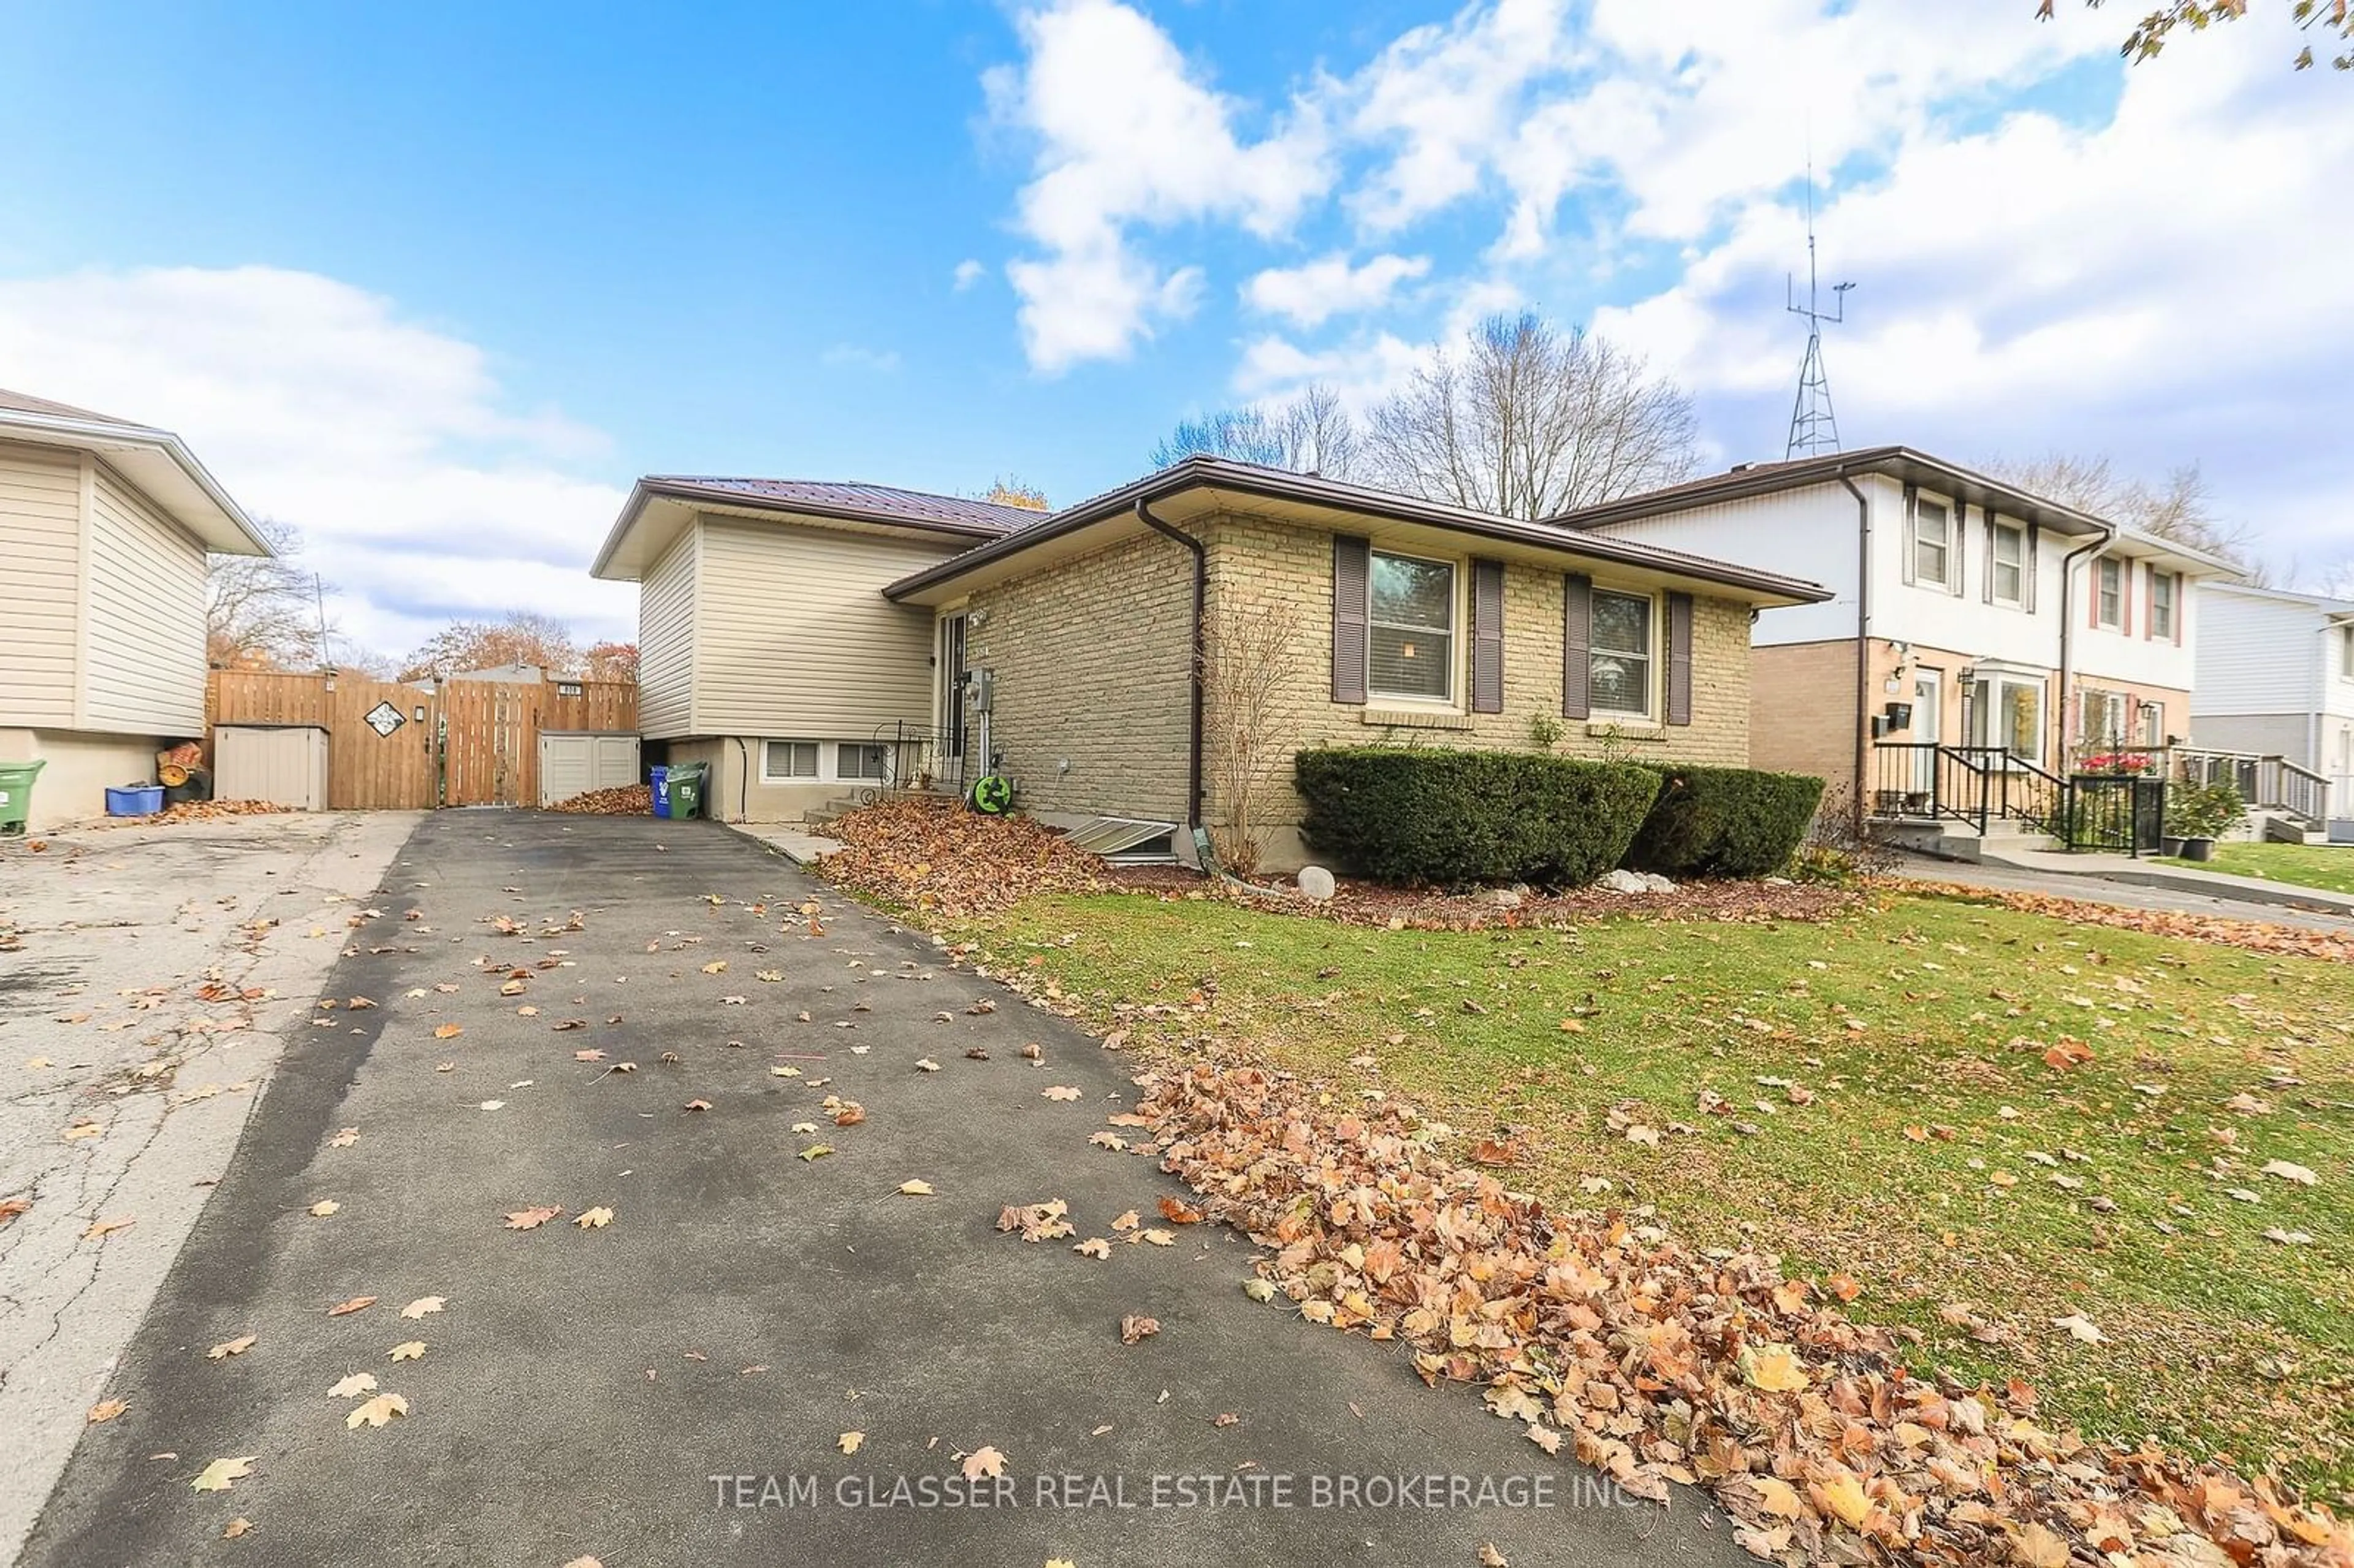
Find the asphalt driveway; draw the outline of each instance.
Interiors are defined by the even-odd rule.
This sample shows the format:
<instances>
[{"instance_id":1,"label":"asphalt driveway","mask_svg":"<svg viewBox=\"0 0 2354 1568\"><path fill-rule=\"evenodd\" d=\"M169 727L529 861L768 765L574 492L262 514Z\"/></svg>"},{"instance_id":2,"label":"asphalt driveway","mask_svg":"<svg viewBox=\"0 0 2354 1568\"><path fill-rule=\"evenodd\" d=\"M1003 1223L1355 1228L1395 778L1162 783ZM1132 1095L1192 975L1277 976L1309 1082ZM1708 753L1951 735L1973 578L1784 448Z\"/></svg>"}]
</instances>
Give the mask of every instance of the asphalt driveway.
<instances>
[{"instance_id":1,"label":"asphalt driveway","mask_svg":"<svg viewBox=\"0 0 2354 1568\"><path fill-rule=\"evenodd\" d=\"M291 1047L185 1251L104 1393L128 1408L86 1431L23 1559L32 1568L171 1563L1473 1563L1490 1541L1513 1564L1744 1563L1723 1516L1689 1493L1670 1510L1598 1497L1588 1471L1543 1454L1463 1389L1426 1391L1399 1353L1248 1301L1249 1244L1202 1225L1142 1241L1169 1182L1149 1160L1090 1144L1133 1093L1124 1059L718 825L450 810L426 820L391 865L310 1027ZM1005 1205L1065 1200L1075 1235L1032 1244L995 1228ZM218 1459L249 1463L224 1490L192 1487ZM1126 1315L1157 1319L1159 1334L1123 1345Z\"/></svg>"}]
</instances>

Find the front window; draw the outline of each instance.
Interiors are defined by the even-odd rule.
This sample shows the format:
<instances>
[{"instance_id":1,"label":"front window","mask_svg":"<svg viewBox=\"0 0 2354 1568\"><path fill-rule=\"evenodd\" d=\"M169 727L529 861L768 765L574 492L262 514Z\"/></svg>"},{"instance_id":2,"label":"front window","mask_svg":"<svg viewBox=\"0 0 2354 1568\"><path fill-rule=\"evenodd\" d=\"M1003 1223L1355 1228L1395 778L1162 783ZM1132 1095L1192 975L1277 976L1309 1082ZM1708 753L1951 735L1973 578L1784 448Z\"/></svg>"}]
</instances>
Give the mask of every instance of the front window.
<instances>
[{"instance_id":1,"label":"front window","mask_svg":"<svg viewBox=\"0 0 2354 1568\"><path fill-rule=\"evenodd\" d=\"M2023 603L2026 564L2024 530L2015 525L1998 524L1994 530L1992 557L1993 596L1998 602L2017 606Z\"/></svg>"},{"instance_id":2,"label":"front window","mask_svg":"<svg viewBox=\"0 0 2354 1568\"><path fill-rule=\"evenodd\" d=\"M2007 682L2001 683L1999 704L2001 743L2014 758L2040 764L2042 753L2040 706L2042 690L2040 685Z\"/></svg>"},{"instance_id":3,"label":"front window","mask_svg":"<svg viewBox=\"0 0 2354 1568\"><path fill-rule=\"evenodd\" d=\"M2097 599L2095 613L2097 625L2114 629L2122 627L2124 599L2124 572L2122 561L2105 558L2097 563Z\"/></svg>"},{"instance_id":4,"label":"front window","mask_svg":"<svg viewBox=\"0 0 2354 1568\"><path fill-rule=\"evenodd\" d=\"M2126 740L2126 698L2121 694L2087 690L2083 695L2083 741L2085 746L2101 750L2111 750Z\"/></svg>"},{"instance_id":5,"label":"front window","mask_svg":"<svg viewBox=\"0 0 2354 1568\"><path fill-rule=\"evenodd\" d=\"M1950 587L1949 569L1952 539L1950 513L1944 504L1922 501L1916 506L1914 534L1914 577L1920 584Z\"/></svg>"},{"instance_id":6,"label":"front window","mask_svg":"<svg viewBox=\"0 0 2354 1568\"><path fill-rule=\"evenodd\" d=\"M1650 714L1653 601L1651 598L1597 589L1591 595L1590 700L1595 710L1646 717Z\"/></svg>"},{"instance_id":7,"label":"front window","mask_svg":"<svg viewBox=\"0 0 2354 1568\"><path fill-rule=\"evenodd\" d=\"M2341 629L2339 636L2341 648L2340 669L2341 675L2346 679L2354 680L2354 624Z\"/></svg>"},{"instance_id":8,"label":"front window","mask_svg":"<svg viewBox=\"0 0 2354 1568\"><path fill-rule=\"evenodd\" d=\"M1374 695L1443 702L1452 698L1455 599L1455 572L1452 565L1375 552L1371 556L1371 613L1368 690Z\"/></svg>"},{"instance_id":9,"label":"front window","mask_svg":"<svg viewBox=\"0 0 2354 1568\"><path fill-rule=\"evenodd\" d=\"M815 779L819 775L819 745L813 741L769 740L763 746L762 777L764 781L779 781Z\"/></svg>"},{"instance_id":10,"label":"front window","mask_svg":"<svg viewBox=\"0 0 2354 1568\"><path fill-rule=\"evenodd\" d=\"M2174 638L2178 577L2173 574L2160 573L2152 576L2150 630L2152 636L2164 641Z\"/></svg>"},{"instance_id":11,"label":"front window","mask_svg":"<svg viewBox=\"0 0 2354 1568\"><path fill-rule=\"evenodd\" d=\"M843 780L884 781L887 779L888 747L883 744L866 743L840 743L837 747L837 778Z\"/></svg>"}]
</instances>

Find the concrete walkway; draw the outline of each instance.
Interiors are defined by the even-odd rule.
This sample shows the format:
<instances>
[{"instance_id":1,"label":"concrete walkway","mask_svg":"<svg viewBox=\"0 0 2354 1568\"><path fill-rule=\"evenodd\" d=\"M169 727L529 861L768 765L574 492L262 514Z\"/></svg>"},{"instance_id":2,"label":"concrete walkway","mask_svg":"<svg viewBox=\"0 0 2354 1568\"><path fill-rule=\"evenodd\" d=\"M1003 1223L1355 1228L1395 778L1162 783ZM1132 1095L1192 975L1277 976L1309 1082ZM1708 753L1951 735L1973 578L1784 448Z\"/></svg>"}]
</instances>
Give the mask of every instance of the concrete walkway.
<instances>
[{"instance_id":1,"label":"concrete walkway","mask_svg":"<svg viewBox=\"0 0 2354 1568\"><path fill-rule=\"evenodd\" d=\"M797 865L811 866L843 847L841 841L811 831L798 823L726 823L733 831L777 851Z\"/></svg>"},{"instance_id":2,"label":"concrete walkway","mask_svg":"<svg viewBox=\"0 0 2354 1568\"><path fill-rule=\"evenodd\" d=\"M2354 916L2294 905L2246 902L2234 895L2229 886L2177 887L2085 874L2072 867L2063 871L1993 862L1965 863L1908 853L1896 865L1893 874L1907 879L2025 893L2149 911L2193 914L2276 924L2354 938ZM2229 878L2216 880L2233 884L2245 879Z\"/></svg>"},{"instance_id":3,"label":"concrete walkway","mask_svg":"<svg viewBox=\"0 0 2354 1568\"><path fill-rule=\"evenodd\" d=\"M1489 1541L1516 1567L1746 1563L1723 1514L1688 1490L1669 1510L1611 1500L1569 1459L1547 1457L1465 1387L1424 1388L1405 1354L1246 1298L1254 1247L1211 1225L1172 1227L1161 1246L1115 1222L1177 1191L1152 1161L1089 1142L1134 1096L1128 1060L716 823L443 812L419 826L376 899L392 930L343 959L322 994L376 1002L301 1037L107 1393L128 1409L89 1427L29 1545L25 1568L323 1564L823 1563L1190 1568L1198 1563L1474 1563ZM996 1229L1004 1206L1065 1200L1076 1234L1034 1245ZM224 1491L191 1486L222 1458L251 1466ZM379 1393L406 1402L379 1429L353 1420ZM1002 1456L1003 1482L965 1483L984 1447ZM1157 1335L1123 1345L1128 1314L1157 1319ZM541 1205L563 1211L525 1230L507 1220ZM857 1102L864 1116L841 1126L827 1097Z\"/></svg>"},{"instance_id":4,"label":"concrete walkway","mask_svg":"<svg viewBox=\"0 0 2354 1568\"><path fill-rule=\"evenodd\" d=\"M2262 878L2253 878L2113 853L2064 853L1989 847L1983 851L1980 864L1999 865L2050 876L2087 878L2160 889L2245 905L2263 905L2354 918L2354 895ZM2349 851L2349 864L2354 864L2354 851Z\"/></svg>"}]
</instances>

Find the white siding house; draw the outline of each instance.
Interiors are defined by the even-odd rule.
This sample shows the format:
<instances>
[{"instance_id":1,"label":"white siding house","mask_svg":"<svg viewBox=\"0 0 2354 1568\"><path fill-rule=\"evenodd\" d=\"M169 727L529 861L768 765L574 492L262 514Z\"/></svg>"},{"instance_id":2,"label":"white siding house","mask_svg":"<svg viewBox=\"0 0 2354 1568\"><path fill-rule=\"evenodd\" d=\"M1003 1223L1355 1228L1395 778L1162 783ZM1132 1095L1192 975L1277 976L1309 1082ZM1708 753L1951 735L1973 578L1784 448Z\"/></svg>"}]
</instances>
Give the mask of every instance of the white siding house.
<instances>
[{"instance_id":1,"label":"white siding house","mask_svg":"<svg viewBox=\"0 0 2354 1568\"><path fill-rule=\"evenodd\" d=\"M2219 749L2282 758L2330 779L2334 815L2354 814L2354 601L2233 584L2216 584L2205 589L2193 716L2198 743Z\"/></svg>"},{"instance_id":2,"label":"white siding house","mask_svg":"<svg viewBox=\"0 0 2354 1568\"><path fill-rule=\"evenodd\" d=\"M157 747L203 735L206 678L206 577L207 554L265 555L270 551L244 514L175 435L37 397L0 390L0 582L6 586L10 648L0 662L0 763L42 762L32 794L32 824L43 827L101 812L105 787L153 779Z\"/></svg>"}]
</instances>

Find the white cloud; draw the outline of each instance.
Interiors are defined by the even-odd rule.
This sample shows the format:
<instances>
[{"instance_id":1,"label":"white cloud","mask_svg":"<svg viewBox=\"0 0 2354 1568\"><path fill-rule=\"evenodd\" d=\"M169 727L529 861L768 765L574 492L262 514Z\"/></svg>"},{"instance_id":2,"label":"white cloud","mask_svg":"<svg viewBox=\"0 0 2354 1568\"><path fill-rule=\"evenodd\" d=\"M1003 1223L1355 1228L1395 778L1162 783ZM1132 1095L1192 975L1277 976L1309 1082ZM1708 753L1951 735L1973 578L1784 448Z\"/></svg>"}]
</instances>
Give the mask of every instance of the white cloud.
<instances>
[{"instance_id":1,"label":"white cloud","mask_svg":"<svg viewBox=\"0 0 2354 1568\"><path fill-rule=\"evenodd\" d=\"M391 302L319 274L260 267L98 271L0 281L0 362L11 387L177 431L249 513L293 523L309 543L302 560L343 590L335 612L348 636L387 652L404 652L448 619L531 608L567 617L588 637L634 636L634 591L588 578L586 566L626 493L592 474L604 438L555 415L514 410L478 345L401 318Z\"/></svg>"},{"instance_id":2,"label":"white cloud","mask_svg":"<svg viewBox=\"0 0 2354 1568\"><path fill-rule=\"evenodd\" d=\"M986 275L987 268L979 260L968 258L959 262L952 272L952 286L957 292L963 292L977 285Z\"/></svg>"},{"instance_id":3,"label":"white cloud","mask_svg":"<svg viewBox=\"0 0 2354 1568\"><path fill-rule=\"evenodd\" d=\"M857 369L880 374L895 372L902 362L896 350L878 349L854 344L837 344L827 348L821 355L821 363L830 366Z\"/></svg>"},{"instance_id":4,"label":"white cloud","mask_svg":"<svg viewBox=\"0 0 2354 1568\"><path fill-rule=\"evenodd\" d=\"M2354 412L2342 367L2354 360L2354 318L2330 308L2354 231L2338 175L2354 159L2354 101L2326 77L2290 73L2284 32L2252 16L2128 72L2114 120L2089 129L2024 112L1967 135L1909 134L1882 178L1841 195L1819 217L1830 276L1860 278L1847 325L1829 330L1826 356L1847 442L1896 439L1962 458L2062 449L2107 453L2141 472L2194 460L2281 554L2325 555L2354 546L2345 468L2308 449L2308 432L2343 428ZM1786 409L1803 338L1780 310L1784 270L1803 259L1802 218L1787 207L1751 201L1718 240L1694 251L1674 286L1596 317L1597 327L1756 421L1739 456L1779 455L1779 407Z\"/></svg>"},{"instance_id":5,"label":"white cloud","mask_svg":"<svg viewBox=\"0 0 2354 1568\"><path fill-rule=\"evenodd\" d=\"M1257 142L1239 140L1234 125L1237 106L1203 83L1165 34L1137 11L1109 0L1055 0L1017 18L1028 57L1022 68L991 70L985 82L995 118L1035 139L1034 176L1017 199L1019 227L1044 254L1009 265L1025 349L1033 367L1054 374L1086 359L1121 357L1161 320L1184 314L1198 295L1198 279L1151 260L1134 249L1130 231L1210 217L1229 218L1261 238L1281 233L1329 184L1321 119L1306 101Z\"/></svg>"},{"instance_id":6,"label":"white cloud","mask_svg":"<svg viewBox=\"0 0 2354 1568\"><path fill-rule=\"evenodd\" d=\"M1314 328L1335 315L1363 313L1387 305L1400 283L1426 276L1431 265L1428 257L1375 256L1361 265L1352 266L1344 252L1336 252L1294 269L1269 269L1255 275L1246 285L1242 296L1254 310L1287 318L1300 327Z\"/></svg>"}]
</instances>

